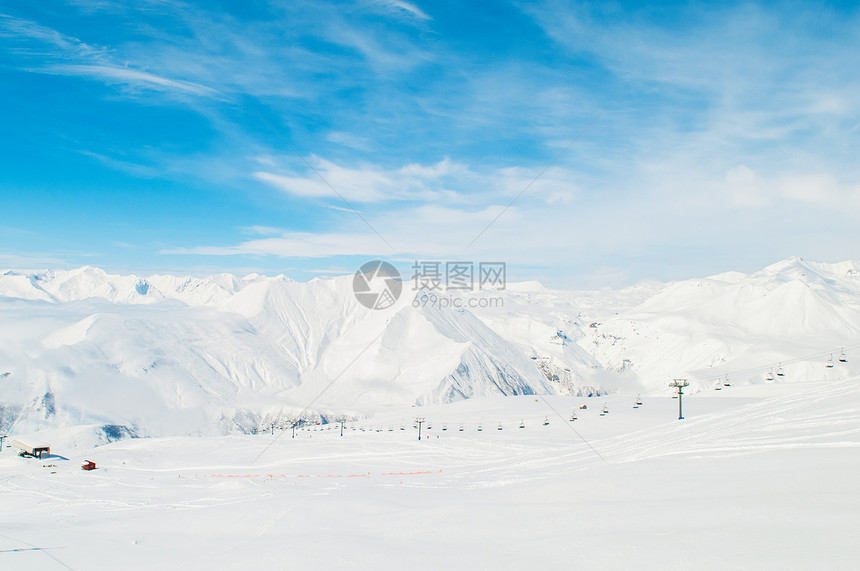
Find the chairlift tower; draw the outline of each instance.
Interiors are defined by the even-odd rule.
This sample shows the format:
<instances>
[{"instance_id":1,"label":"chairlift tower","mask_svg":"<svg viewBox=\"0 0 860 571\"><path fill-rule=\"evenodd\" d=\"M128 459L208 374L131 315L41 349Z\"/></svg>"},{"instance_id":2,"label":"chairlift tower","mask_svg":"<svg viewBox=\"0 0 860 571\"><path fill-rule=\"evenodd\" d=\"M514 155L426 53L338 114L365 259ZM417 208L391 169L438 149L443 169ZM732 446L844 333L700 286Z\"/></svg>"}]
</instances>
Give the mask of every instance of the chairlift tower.
<instances>
[{"instance_id":1,"label":"chairlift tower","mask_svg":"<svg viewBox=\"0 0 860 571\"><path fill-rule=\"evenodd\" d=\"M677 392L679 403L679 420L683 420L682 409L682 402L683 388L689 386L689 382L685 379L674 379L672 383L669 384L669 386L675 388Z\"/></svg>"},{"instance_id":2,"label":"chairlift tower","mask_svg":"<svg viewBox=\"0 0 860 571\"><path fill-rule=\"evenodd\" d=\"M418 435L418 439L420 442L421 438L421 434L422 426L425 421L425 418L421 417L423 418L415 418L415 422L418 426L419 433Z\"/></svg>"}]
</instances>

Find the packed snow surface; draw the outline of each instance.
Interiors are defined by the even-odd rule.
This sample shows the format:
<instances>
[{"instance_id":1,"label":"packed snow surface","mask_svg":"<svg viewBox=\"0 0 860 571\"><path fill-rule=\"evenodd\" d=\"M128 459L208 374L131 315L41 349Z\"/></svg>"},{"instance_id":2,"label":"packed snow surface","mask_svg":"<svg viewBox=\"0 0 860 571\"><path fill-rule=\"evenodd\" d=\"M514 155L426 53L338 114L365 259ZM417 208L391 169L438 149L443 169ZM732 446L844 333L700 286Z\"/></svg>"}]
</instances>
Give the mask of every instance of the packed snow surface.
<instances>
[{"instance_id":1,"label":"packed snow surface","mask_svg":"<svg viewBox=\"0 0 860 571\"><path fill-rule=\"evenodd\" d=\"M54 456L42 460L19 458L7 447L0 454L0 567L5 569L298 568L439 568L847 569L860 567L860 496L855 491L860 459L860 378L838 381L797 382L695 394L683 399L685 420L677 421L677 401L667 397L642 398L637 409L633 397L484 397L450 404L392 410L341 428L325 425L254 435L128 439L92 449L65 444L52 449ZM75 440L83 435L55 431L54 441ZM413 424L417 410L424 419L421 441ZM85 459L97 463L94 472L79 469Z\"/></svg>"}]
</instances>

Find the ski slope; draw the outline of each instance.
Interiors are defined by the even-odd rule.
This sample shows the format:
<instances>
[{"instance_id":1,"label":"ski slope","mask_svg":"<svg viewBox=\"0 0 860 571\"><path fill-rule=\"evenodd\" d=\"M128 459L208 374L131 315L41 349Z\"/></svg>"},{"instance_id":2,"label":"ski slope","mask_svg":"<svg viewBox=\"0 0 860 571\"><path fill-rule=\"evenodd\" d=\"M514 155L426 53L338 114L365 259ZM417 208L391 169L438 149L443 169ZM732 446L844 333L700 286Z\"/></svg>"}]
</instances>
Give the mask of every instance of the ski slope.
<instances>
[{"instance_id":1,"label":"ski slope","mask_svg":"<svg viewBox=\"0 0 860 571\"><path fill-rule=\"evenodd\" d=\"M0 566L6 569L213 568L285 567L420 568L558 568L725 569L742 568L845 569L860 566L857 472L860 465L860 378L751 386L684 397L685 421L677 421L677 399L647 396L636 409L633 398L621 394L599 399L555 396L483 397L454 403L391 410L347 425L344 435L324 425L289 433L190 438L128 439L95 448L62 444L46 461L18 458L5 448L0 455ZM426 420L421 442L411 424L417 412ZM78 468L83 460L95 460L99 469L87 473ZM53 441L75 440L76 435L57 430Z\"/></svg>"},{"instance_id":2,"label":"ski slope","mask_svg":"<svg viewBox=\"0 0 860 571\"><path fill-rule=\"evenodd\" d=\"M207 277L112 275L91 266L68 271L5 271L0 281L0 427L1 433L20 433L62 427L103 425L102 444L118 433L143 436L251 434L299 418L360 418L389 409L446 403L480 397L527 395L669 395L668 382L674 378L689 378L692 391L710 391L728 374L733 385L760 385L782 368L775 384L807 379L832 380L858 374L856 352L860 345L860 271L856 262L825 264L790 258L750 275L736 272L666 284L647 283L624 289L587 292L552 290L532 282L469 294L473 300L493 298L500 302L472 308L414 305L414 292L406 288L397 303L385 311L371 311L355 301L350 276L296 282L285 277L215 275ZM825 362L840 355L847 348L848 361L826 369Z\"/></svg>"}]
</instances>

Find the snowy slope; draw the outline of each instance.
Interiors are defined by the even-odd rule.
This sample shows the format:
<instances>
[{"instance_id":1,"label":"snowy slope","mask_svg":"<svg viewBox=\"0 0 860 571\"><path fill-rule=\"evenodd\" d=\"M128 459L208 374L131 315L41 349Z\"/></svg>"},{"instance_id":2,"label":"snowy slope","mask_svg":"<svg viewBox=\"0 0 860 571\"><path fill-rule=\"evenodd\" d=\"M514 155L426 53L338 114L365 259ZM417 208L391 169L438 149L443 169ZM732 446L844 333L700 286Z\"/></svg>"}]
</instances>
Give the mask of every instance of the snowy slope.
<instances>
[{"instance_id":1,"label":"snowy slope","mask_svg":"<svg viewBox=\"0 0 860 571\"><path fill-rule=\"evenodd\" d=\"M566 412L587 403L574 427L534 397L482 398L420 409L433 424L420 442L410 422L399 431L400 418L411 420L416 408L397 408L348 427L344 435L317 426L291 433L192 438L129 439L94 448L77 444L88 435L64 430L42 435L54 445L54 456L41 461L16 457L8 447L0 453L0 520L16 523L0 530L0 566L4 569L116 569L180 568L185 569L308 568L529 569L856 569L860 564L857 472L860 467L860 378L836 382L769 385L768 396L752 394L761 387L741 387L733 397L726 393L693 395L687 401L687 421L675 421L676 402L667 397L644 398L644 407L632 409L630 399L609 400L611 414L601 417L592 399L555 396L547 399L554 409ZM86 473L79 468L84 459L95 461L99 469ZM370 428L396 423L393 431Z\"/></svg>"},{"instance_id":2,"label":"snowy slope","mask_svg":"<svg viewBox=\"0 0 860 571\"><path fill-rule=\"evenodd\" d=\"M505 291L489 290L481 293L482 298L501 298L505 304L480 307L473 310L490 328L517 344L524 352L531 356L541 371L549 378L555 380L555 390L561 394L584 395L598 395L624 385L628 380L603 367L588 350L576 342L588 336L598 322L612 317L639 304L662 289L663 283L645 283L620 290L582 291L551 290L533 282L522 284L509 284Z\"/></svg>"},{"instance_id":3,"label":"snowy slope","mask_svg":"<svg viewBox=\"0 0 860 571\"><path fill-rule=\"evenodd\" d=\"M844 378L859 371L849 362L827 370L825 363L833 352L836 360L841 347L856 345L860 339L860 275L856 262L833 264L811 263L798 258L789 258L750 275L732 273L673 283L643 303L598 325L589 337L580 341L605 367L624 372L639 383L643 391L664 391L668 380L678 377L695 379L694 388L710 388L717 378L727 374L736 382L764 383L768 374L782 366L786 376L774 378L780 383L811 375L815 378Z\"/></svg>"},{"instance_id":4,"label":"snowy slope","mask_svg":"<svg viewBox=\"0 0 860 571\"><path fill-rule=\"evenodd\" d=\"M527 356L467 311L412 307L408 294L387 311L370 311L355 301L349 276L299 283L280 276L192 278L112 276L91 267L67 272L6 273L0 279L0 310L8 326L0 335L0 369L10 375L0 378L0 430L24 431L59 426L98 424L124 426L137 435L215 434L233 431L251 432L285 421L309 408L308 414L359 416L386 406L443 402L480 395L514 395L552 392L553 388Z\"/></svg>"},{"instance_id":5,"label":"snowy slope","mask_svg":"<svg viewBox=\"0 0 860 571\"><path fill-rule=\"evenodd\" d=\"M717 378L729 374L734 384L762 384L770 371L785 370L779 384L800 379L839 379L858 372L852 352L860 340L860 271L858 263L820 264L792 258L750 275L734 272L668 284L647 284L616 291L581 292L550 290L536 283L509 284L507 290L478 292L473 299L501 301L462 308L415 304L408 288L394 307L371 312L356 301L349 276L299 283L282 276L117 276L89 267L68 271L4 272L0 282L0 432L20 432L60 426L118 426L137 435L210 434L259 431L299 415L358 418L386 408L451 402L474 397L529 394L600 395L610 392L664 394L672 377L690 378L694 390L713 390ZM835 361L843 345L851 358L845 364ZM835 349L833 368L823 366Z\"/></svg>"}]
</instances>

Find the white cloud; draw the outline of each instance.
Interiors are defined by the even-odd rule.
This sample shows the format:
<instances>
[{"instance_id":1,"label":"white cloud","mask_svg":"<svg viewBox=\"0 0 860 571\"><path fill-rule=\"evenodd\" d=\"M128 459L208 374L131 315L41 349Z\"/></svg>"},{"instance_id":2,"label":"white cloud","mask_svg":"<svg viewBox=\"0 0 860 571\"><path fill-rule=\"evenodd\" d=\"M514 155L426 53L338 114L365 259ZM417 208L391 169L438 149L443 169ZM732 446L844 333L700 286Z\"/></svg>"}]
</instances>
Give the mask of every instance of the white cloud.
<instances>
[{"instance_id":1,"label":"white cloud","mask_svg":"<svg viewBox=\"0 0 860 571\"><path fill-rule=\"evenodd\" d=\"M171 79L131 68L106 65L61 64L44 67L44 72L66 75L86 77L102 79L109 83L119 83L139 86L168 91L179 91L196 95L213 97L219 95L216 90L196 83L177 79Z\"/></svg>"},{"instance_id":2,"label":"white cloud","mask_svg":"<svg viewBox=\"0 0 860 571\"><path fill-rule=\"evenodd\" d=\"M376 0L376 3L390 9L403 13L420 20L429 20L430 16L428 15L417 6L415 4L401 0Z\"/></svg>"},{"instance_id":3,"label":"white cloud","mask_svg":"<svg viewBox=\"0 0 860 571\"><path fill-rule=\"evenodd\" d=\"M772 197L765 189L753 170L745 165L739 165L727 170L725 178L725 183L728 188L733 204L740 207L757 207L769 205Z\"/></svg>"},{"instance_id":4,"label":"white cloud","mask_svg":"<svg viewBox=\"0 0 860 571\"><path fill-rule=\"evenodd\" d=\"M818 207L827 210L855 209L860 207L860 185L844 183L827 173L784 173L769 177L761 177L747 165L739 165L726 172L725 184L736 206L757 208L770 206L775 200L799 203Z\"/></svg>"},{"instance_id":5,"label":"white cloud","mask_svg":"<svg viewBox=\"0 0 860 571\"><path fill-rule=\"evenodd\" d=\"M195 82L175 78L171 78L125 65L117 65L110 50L103 47L89 45L77 38L31 21L0 14L0 37L9 38L20 55L37 61L36 65L28 69L35 72L83 77L104 81L110 84L119 84L212 97L219 95L217 90Z\"/></svg>"},{"instance_id":6,"label":"white cloud","mask_svg":"<svg viewBox=\"0 0 860 571\"><path fill-rule=\"evenodd\" d=\"M351 133L343 132L331 132L326 136L326 140L331 142L361 151L370 151L373 147L373 141L369 138L356 135Z\"/></svg>"},{"instance_id":7,"label":"white cloud","mask_svg":"<svg viewBox=\"0 0 860 571\"><path fill-rule=\"evenodd\" d=\"M213 246L204 246L188 248L177 248L162 250L162 254L204 255L209 256L249 255L269 255L290 258L322 258L347 255L379 255L387 253L384 245L375 235L366 233L327 233L285 232L279 236L246 241L234 246L221 247Z\"/></svg>"},{"instance_id":8,"label":"white cloud","mask_svg":"<svg viewBox=\"0 0 860 571\"><path fill-rule=\"evenodd\" d=\"M457 177L470 178L476 176L464 165L455 164L446 159L430 166L410 164L398 169L386 169L376 165L365 165L357 167L345 167L326 160L310 157L318 174L309 171L302 176L291 174L280 174L268 171L256 171L250 174L255 179L284 192L301 198L322 198L341 197L347 201L366 203L388 201L419 200L423 201L438 200L462 201L460 193L446 188L445 183Z\"/></svg>"}]
</instances>

